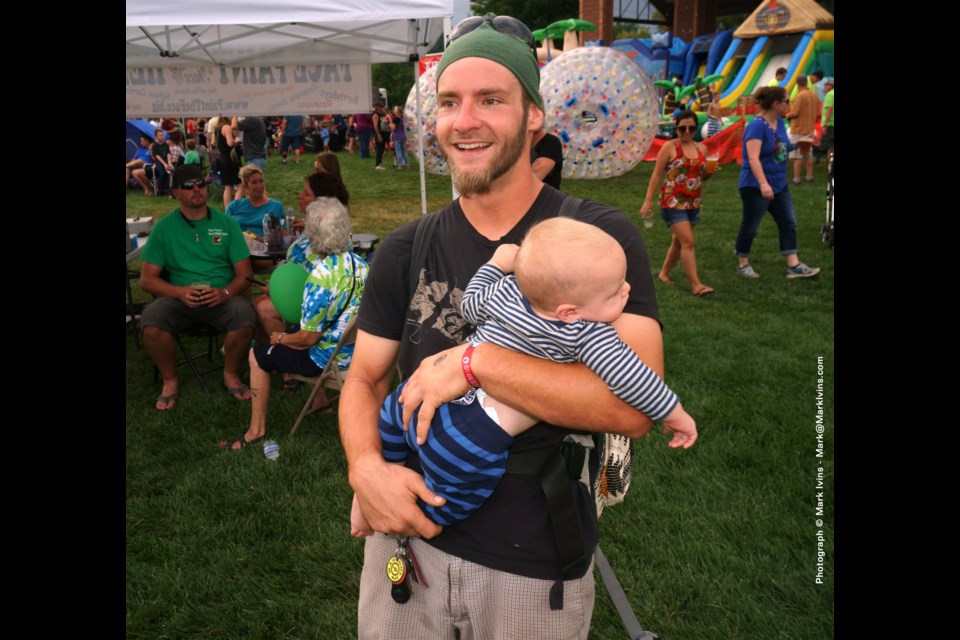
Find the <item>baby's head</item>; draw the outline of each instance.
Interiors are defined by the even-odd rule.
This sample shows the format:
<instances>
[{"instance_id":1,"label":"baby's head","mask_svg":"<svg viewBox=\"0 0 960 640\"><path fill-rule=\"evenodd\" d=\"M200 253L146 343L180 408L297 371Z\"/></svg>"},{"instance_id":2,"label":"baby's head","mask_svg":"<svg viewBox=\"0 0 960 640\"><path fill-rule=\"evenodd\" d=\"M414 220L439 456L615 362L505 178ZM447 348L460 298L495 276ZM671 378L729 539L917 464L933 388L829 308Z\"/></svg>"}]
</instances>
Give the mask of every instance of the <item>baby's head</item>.
<instances>
[{"instance_id":1,"label":"baby's head","mask_svg":"<svg viewBox=\"0 0 960 640\"><path fill-rule=\"evenodd\" d=\"M613 322L622 312L628 298L630 287L625 281L626 259L622 247L614 238L596 226L565 217L556 217L538 223L529 230L514 260L514 269L519 287L536 312L568 322L583 320L597 322Z\"/></svg>"}]
</instances>

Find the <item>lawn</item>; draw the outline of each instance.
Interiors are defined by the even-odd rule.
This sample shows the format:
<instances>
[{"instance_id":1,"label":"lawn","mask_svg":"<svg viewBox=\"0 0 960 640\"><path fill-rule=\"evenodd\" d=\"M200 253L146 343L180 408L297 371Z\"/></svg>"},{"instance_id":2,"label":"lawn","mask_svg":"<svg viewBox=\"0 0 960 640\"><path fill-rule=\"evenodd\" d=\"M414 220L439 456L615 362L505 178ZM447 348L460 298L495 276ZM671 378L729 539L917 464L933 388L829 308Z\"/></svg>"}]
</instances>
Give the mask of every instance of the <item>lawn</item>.
<instances>
[{"instance_id":1,"label":"lawn","mask_svg":"<svg viewBox=\"0 0 960 640\"><path fill-rule=\"evenodd\" d=\"M817 164L815 183L791 186L797 213L801 260L824 270L814 279L786 280L772 217L762 223L751 262L762 277L753 281L737 276L733 246L741 216L736 165L726 165L706 187L696 246L700 277L717 291L704 299L691 296L679 266L674 273L675 286L656 285L664 331L666 378L700 426L701 440L687 452L668 449L665 436L654 432L635 444L633 485L625 503L607 510L601 520L601 543L642 625L667 640L766 639L822 639L833 635L833 478L834 258L818 236L824 216L825 166ZM294 438L287 435L307 393L286 394L274 380L267 432L280 442L281 456L274 464L253 448L232 455L218 450L217 441L245 431L250 409L221 391L218 373L208 375L209 394L182 368L180 401L171 413L158 413L151 407L160 390L149 359L128 332L126 354L126 630L128 638L354 638L362 543L348 536L350 493L334 416L310 416ZM375 171L372 162L342 152L343 175L350 192L354 231L384 236L421 212L417 169ZM563 181L568 193L608 203L636 219L653 166L645 162L623 177L601 181ZM313 157L307 154L299 166L268 159L268 194L293 207ZM626 637L599 577L591 639ZM126 217L165 215L174 209L175 200L128 191ZM669 230L659 221L651 230L640 225L656 273L669 245ZM450 200L450 179L427 175L428 211ZM822 584L818 584L818 531L823 541ZM822 407L824 431L818 442L817 413Z\"/></svg>"}]
</instances>

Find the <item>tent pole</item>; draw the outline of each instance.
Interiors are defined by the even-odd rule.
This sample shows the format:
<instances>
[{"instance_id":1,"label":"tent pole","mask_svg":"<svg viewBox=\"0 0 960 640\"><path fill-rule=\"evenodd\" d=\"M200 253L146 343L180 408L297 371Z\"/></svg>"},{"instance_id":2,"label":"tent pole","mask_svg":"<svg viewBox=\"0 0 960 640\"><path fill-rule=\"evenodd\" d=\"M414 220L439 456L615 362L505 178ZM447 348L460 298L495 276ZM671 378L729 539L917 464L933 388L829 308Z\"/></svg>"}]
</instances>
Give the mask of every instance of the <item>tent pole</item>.
<instances>
[{"instance_id":1,"label":"tent pole","mask_svg":"<svg viewBox=\"0 0 960 640\"><path fill-rule=\"evenodd\" d=\"M419 82L419 60L413 62L413 71L415 87L417 125L418 129L418 158L421 200L421 213L424 217L427 212L425 178L423 141L423 129L421 111L421 96Z\"/></svg>"}]
</instances>

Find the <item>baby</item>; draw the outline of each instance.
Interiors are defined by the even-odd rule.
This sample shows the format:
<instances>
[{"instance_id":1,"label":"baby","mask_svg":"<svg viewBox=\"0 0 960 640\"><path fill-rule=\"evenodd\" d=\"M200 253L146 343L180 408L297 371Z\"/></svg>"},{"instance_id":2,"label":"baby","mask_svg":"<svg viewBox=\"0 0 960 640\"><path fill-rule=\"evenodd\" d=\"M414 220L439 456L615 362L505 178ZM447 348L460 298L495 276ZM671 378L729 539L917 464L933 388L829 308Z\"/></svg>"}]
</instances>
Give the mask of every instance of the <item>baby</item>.
<instances>
[{"instance_id":1,"label":"baby","mask_svg":"<svg viewBox=\"0 0 960 640\"><path fill-rule=\"evenodd\" d=\"M706 137L710 138L718 134L722 129L724 125L721 116L721 110L718 102L710 102L707 107L707 113L708 117L707 122L707 132Z\"/></svg>"},{"instance_id":2,"label":"baby","mask_svg":"<svg viewBox=\"0 0 960 640\"><path fill-rule=\"evenodd\" d=\"M466 288L462 302L462 316L477 328L467 341L474 346L486 341L521 352L560 362L583 362L601 377L618 397L674 433L670 446L689 448L697 439L696 423L659 376L644 364L610 324L620 316L627 302L630 287L626 280L626 257L617 240L596 226L563 216L542 221L531 228L520 247L509 243L498 247L491 260L479 269ZM539 421L488 396L474 379L469 394L439 407L426 433L417 434L415 413L407 432L403 428L400 398L404 382L385 399L378 421L385 460L401 464L411 450L418 452L427 487L447 500L441 507L419 502L426 515L437 524L450 525L470 516L492 493L506 471L507 451L515 437ZM351 515L351 535L360 537L373 534L354 497Z\"/></svg>"}]
</instances>

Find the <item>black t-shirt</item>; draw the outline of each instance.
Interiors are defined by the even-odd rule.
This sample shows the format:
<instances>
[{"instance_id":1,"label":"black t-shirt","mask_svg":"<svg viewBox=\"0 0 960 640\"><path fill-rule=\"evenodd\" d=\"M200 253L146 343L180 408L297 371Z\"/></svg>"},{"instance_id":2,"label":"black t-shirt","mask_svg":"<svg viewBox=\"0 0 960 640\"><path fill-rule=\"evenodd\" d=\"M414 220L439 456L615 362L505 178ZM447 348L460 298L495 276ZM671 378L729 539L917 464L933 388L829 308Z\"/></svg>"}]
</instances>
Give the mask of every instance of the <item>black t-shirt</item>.
<instances>
[{"instance_id":1,"label":"black t-shirt","mask_svg":"<svg viewBox=\"0 0 960 640\"><path fill-rule=\"evenodd\" d=\"M563 164L563 155L562 144L559 138L550 133L546 133L542 139L532 148L531 155L531 163L541 156L549 159L554 160L555 164L552 170L544 179L544 183L558 189L560 188Z\"/></svg>"},{"instance_id":2,"label":"black t-shirt","mask_svg":"<svg viewBox=\"0 0 960 640\"><path fill-rule=\"evenodd\" d=\"M157 143L155 142L150 146L151 158L158 158L163 163L167 163L167 157L170 152L168 143Z\"/></svg>"},{"instance_id":3,"label":"black t-shirt","mask_svg":"<svg viewBox=\"0 0 960 640\"><path fill-rule=\"evenodd\" d=\"M238 129L243 132L243 154L246 159L266 157L266 127L262 119L258 117L241 117L238 121Z\"/></svg>"},{"instance_id":4,"label":"black t-shirt","mask_svg":"<svg viewBox=\"0 0 960 640\"><path fill-rule=\"evenodd\" d=\"M459 315L464 288L480 266L490 259L499 244L520 242L530 226L540 220L557 215L565 194L545 185L528 212L506 236L493 242L479 234L468 222L457 199L442 210L412 304L408 290L412 247L418 220L393 231L383 242L372 265L358 316L359 328L375 336L401 341L405 324L410 324L409 338L400 348L400 364L406 375L414 371L423 358L461 343L475 329ZM491 497L469 519L445 528L442 534L426 542L450 554L492 568L539 579L557 579L559 572L559 560L544 496L537 476L506 474ZM646 248L635 225L623 213L586 199L575 217L604 229L620 242L627 256L627 280L632 287L625 312L659 319ZM516 438L509 453L546 447L556 448L569 431L541 422ZM586 553L591 553L598 539L593 499L581 483L574 481ZM419 462L412 453L406 465L419 471Z\"/></svg>"},{"instance_id":5,"label":"black t-shirt","mask_svg":"<svg viewBox=\"0 0 960 640\"><path fill-rule=\"evenodd\" d=\"M380 113L375 111L374 114L378 119L380 132L388 137L391 132L390 125L391 120L390 116L386 112Z\"/></svg>"}]
</instances>

